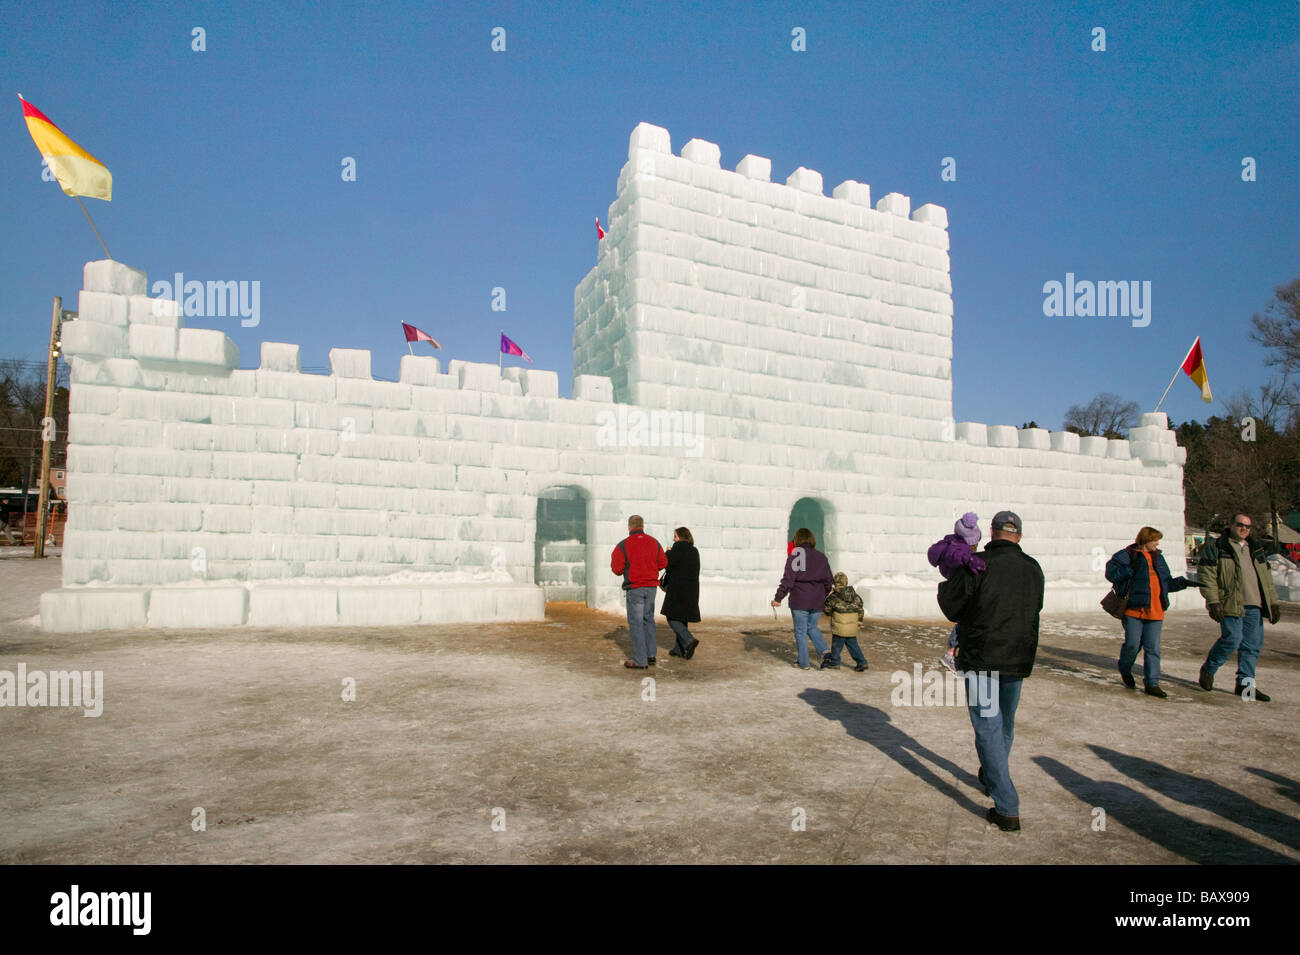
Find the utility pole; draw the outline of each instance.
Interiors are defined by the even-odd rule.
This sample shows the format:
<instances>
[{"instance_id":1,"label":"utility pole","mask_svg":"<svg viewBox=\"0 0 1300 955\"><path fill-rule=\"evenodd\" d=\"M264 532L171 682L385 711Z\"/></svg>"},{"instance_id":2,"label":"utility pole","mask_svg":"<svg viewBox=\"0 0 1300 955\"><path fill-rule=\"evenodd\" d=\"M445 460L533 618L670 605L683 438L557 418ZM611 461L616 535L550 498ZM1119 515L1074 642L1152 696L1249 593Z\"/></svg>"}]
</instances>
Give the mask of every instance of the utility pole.
<instances>
[{"instance_id":1,"label":"utility pole","mask_svg":"<svg viewBox=\"0 0 1300 955\"><path fill-rule=\"evenodd\" d=\"M33 557L43 558L48 514L50 503L48 499L51 445L56 436L54 432L53 409L57 362L60 348L60 326L65 316L75 317L75 313L65 313L62 307L60 295L53 298L52 318L48 356L44 417L41 423L42 435L42 447L41 464L38 478L40 482L35 547Z\"/></svg>"}]
</instances>

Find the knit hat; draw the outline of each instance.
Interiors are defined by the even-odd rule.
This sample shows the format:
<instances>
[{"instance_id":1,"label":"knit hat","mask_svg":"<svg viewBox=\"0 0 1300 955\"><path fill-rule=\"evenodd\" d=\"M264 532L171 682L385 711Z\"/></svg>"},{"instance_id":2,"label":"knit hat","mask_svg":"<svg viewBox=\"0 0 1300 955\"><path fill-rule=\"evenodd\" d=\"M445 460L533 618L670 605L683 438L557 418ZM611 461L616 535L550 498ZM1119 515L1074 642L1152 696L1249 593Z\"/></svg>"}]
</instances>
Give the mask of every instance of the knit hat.
<instances>
[{"instance_id":1,"label":"knit hat","mask_svg":"<svg viewBox=\"0 0 1300 955\"><path fill-rule=\"evenodd\" d=\"M848 579L846 574L842 572L835 574L833 579L835 588L841 588L848 585Z\"/></svg>"},{"instance_id":2,"label":"knit hat","mask_svg":"<svg viewBox=\"0 0 1300 955\"><path fill-rule=\"evenodd\" d=\"M978 516L973 512L967 512L954 524L954 533L973 549L977 546L981 538L981 533L978 526Z\"/></svg>"}]
</instances>

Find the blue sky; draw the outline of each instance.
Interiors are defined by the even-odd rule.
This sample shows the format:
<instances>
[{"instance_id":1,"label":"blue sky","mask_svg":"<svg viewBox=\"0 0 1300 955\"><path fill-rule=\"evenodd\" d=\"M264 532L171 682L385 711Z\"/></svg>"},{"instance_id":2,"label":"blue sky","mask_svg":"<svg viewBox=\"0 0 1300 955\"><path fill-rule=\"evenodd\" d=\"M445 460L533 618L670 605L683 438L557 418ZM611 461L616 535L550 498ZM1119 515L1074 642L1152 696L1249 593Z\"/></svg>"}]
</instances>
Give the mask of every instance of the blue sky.
<instances>
[{"instance_id":1,"label":"blue sky","mask_svg":"<svg viewBox=\"0 0 1300 955\"><path fill-rule=\"evenodd\" d=\"M103 255L76 202L44 181L15 93L22 93L114 173L114 201L85 200L115 258L159 278L260 281L261 324L250 329L231 319L190 319L190 326L223 328L239 346L243 367L255 367L262 340L300 343L304 367L325 369L329 347L371 348L374 375L396 379L405 319L442 341L441 357L494 362L501 327L569 389L573 288L595 262L594 216L606 217L634 125L643 120L669 129L675 152L691 137L719 143L725 169L748 153L771 157L777 182L801 165L821 171L828 191L845 178L948 208L955 325L953 376L956 419L1059 427L1066 407L1110 390L1152 409L1196 334L1201 336L1216 399L1255 385L1267 373L1249 321L1300 268L1300 16L1293 1L1239 3L830 3L450 4L25 2L0 4L0 90L10 97L9 121L0 123L1 357L43 359L52 294L74 304L84 261ZM1151 322L1043 315L1043 284L1076 278L1152 282ZM1164 407L1176 421L1223 413L1181 375ZM507 312L491 311L493 288L506 288ZM941 181L942 158L956 159L957 181ZM356 159L357 181L342 181L342 158ZM1092 51L1094 26L1106 29L1106 52ZM506 51L490 50L496 26L506 28ZM1241 180L1245 156L1256 160L1257 181ZM806 51L791 50L793 28L805 29ZM206 51L191 50L193 28L205 30Z\"/></svg>"}]
</instances>

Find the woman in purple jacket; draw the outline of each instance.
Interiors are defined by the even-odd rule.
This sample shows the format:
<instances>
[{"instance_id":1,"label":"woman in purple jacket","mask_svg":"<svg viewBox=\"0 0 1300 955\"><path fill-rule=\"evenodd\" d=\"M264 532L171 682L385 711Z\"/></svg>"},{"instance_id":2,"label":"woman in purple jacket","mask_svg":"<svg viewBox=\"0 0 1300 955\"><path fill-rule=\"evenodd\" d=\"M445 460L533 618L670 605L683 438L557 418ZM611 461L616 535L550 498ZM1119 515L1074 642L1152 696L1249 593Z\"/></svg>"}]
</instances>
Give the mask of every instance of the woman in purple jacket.
<instances>
[{"instance_id":1,"label":"woman in purple jacket","mask_svg":"<svg viewBox=\"0 0 1300 955\"><path fill-rule=\"evenodd\" d=\"M799 528L794 537L793 548L788 556L783 576L771 606L778 607L785 596L789 593L799 668L811 669L806 642L810 638L823 663L831 656L823 637L816 624L823 610L827 596L833 588L833 578L827 557L816 549L816 538L808 528Z\"/></svg>"}]
</instances>

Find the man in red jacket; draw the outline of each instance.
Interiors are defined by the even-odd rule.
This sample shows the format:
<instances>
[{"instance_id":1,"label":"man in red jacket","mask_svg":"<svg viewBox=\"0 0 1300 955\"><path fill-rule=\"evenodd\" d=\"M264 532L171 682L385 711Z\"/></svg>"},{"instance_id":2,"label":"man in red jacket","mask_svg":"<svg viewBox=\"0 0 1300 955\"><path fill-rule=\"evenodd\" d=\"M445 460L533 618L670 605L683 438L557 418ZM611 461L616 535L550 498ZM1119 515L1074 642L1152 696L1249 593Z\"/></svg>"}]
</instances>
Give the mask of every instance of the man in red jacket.
<instances>
[{"instance_id":1,"label":"man in red jacket","mask_svg":"<svg viewBox=\"0 0 1300 955\"><path fill-rule=\"evenodd\" d=\"M634 515L628 518L629 535L614 548L611 558L611 572L624 578L623 588L627 593L627 619L633 647L634 660L625 661L624 666L631 669L643 669L656 663L655 623L654 618L656 592L659 581L659 571L666 567L667 561L665 553L657 540L644 533L644 522L642 516Z\"/></svg>"}]
</instances>

